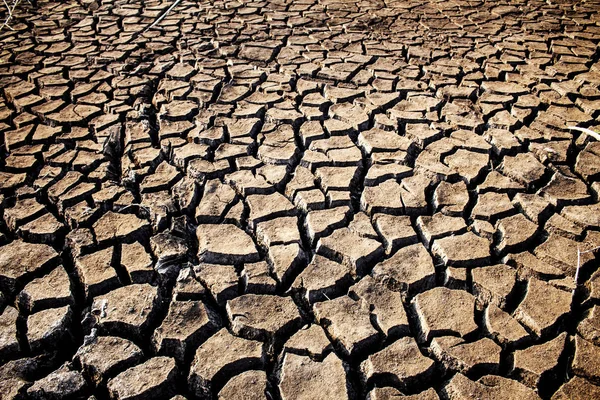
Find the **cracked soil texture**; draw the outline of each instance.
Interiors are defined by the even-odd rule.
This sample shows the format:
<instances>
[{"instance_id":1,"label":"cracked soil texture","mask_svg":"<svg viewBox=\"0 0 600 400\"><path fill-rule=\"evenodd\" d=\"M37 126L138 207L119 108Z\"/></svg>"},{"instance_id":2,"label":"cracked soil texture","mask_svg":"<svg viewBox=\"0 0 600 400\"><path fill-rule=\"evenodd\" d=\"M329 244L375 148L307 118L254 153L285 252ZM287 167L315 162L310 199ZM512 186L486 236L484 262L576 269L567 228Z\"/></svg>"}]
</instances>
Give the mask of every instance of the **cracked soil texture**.
<instances>
[{"instance_id":1,"label":"cracked soil texture","mask_svg":"<svg viewBox=\"0 0 600 400\"><path fill-rule=\"evenodd\" d=\"M351 399L600 399L600 265L593 250L600 245L600 143L568 126L598 129L600 113L600 1L327 0L201 1L121 0L22 1L0 38L0 399L220 399Z\"/></svg>"}]
</instances>

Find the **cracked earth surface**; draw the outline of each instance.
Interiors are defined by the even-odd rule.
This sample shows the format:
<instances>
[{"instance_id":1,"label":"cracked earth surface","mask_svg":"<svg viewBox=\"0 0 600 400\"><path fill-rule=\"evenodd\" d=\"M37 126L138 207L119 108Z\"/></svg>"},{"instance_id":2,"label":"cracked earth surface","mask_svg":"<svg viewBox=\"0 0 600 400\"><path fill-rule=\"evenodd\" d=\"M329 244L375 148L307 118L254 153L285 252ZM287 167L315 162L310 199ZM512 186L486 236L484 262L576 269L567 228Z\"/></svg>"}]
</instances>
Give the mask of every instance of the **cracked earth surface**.
<instances>
[{"instance_id":1,"label":"cracked earth surface","mask_svg":"<svg viewBox=\"0 0 600 400\"><path fill-rule=\"evenodd\" d=\"M424 1L368 0L181 1L167 13L172 1L79 1L24 3L0 37L0 381L1 399L392 399L600 399L600 270L593 248L600 246L600 144L567 126L597 127L600 114L600 3L596 1Z\"/></svg>"}]
</instances>

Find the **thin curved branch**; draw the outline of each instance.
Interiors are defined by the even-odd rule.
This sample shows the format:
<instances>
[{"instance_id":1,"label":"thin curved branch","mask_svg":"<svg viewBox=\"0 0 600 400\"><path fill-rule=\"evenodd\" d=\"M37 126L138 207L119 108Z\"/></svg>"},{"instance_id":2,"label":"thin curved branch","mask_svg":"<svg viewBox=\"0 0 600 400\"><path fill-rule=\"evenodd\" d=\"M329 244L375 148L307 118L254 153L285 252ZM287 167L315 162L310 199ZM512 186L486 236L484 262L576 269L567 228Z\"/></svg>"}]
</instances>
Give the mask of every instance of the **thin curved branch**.
<instances>
[{"instance_id":1,"label":"thin curved branch","mask_svg":"<svg viewBox=\"0 0 600 400\"><path fill-rule=\"evenodd\" d=\"M585 133L590 136L599 141L600 141L600 134L592 130L587 128L583 128L574 126L568 126L569 129L574 130L576 130Z\"/></svg>"},{"instance_id":2,"label":"thin curved branch","mask_svg":"<svg viewBox=\"0 0 600 400\"><path fill-rule=\"evenodd\" d=\"M0 27L0 31L1 31L6 27L14 31L14 29L9 25L9 21L13 18L13 14L15 9L20 2L20 0L14 0L14 2L12 8L10 7L6 1L7 0L3 0L5 6L8 14L5 21L4 22Z\"/></svg>"}]
</instances>

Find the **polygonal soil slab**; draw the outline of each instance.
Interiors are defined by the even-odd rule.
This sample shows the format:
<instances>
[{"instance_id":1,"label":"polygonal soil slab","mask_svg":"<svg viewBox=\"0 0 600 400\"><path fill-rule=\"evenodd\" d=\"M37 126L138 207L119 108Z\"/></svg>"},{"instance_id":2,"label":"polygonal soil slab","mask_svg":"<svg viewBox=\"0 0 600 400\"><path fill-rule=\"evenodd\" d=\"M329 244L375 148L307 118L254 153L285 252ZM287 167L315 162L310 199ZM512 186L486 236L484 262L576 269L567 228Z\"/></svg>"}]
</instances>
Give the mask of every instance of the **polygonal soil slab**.
<instances>
[{"instance_id":1,"label":"polygonal soil slab","mask_svg":"<svg viewBox=\"0 0 600 400\"><path fill-rule=\"evenodd\" d=\"M191 366L188 378L189 389L199 397L210 396L214 386L232 376L251 369L260 369L264 363L262 347L262 343L233 336L224 327L202 344L196 351L194 360ZM208 364L205 360L212 360Z\"/></svg>"},{"instance_id":2,"label":"polygonal soil slab","mask_svg":"<svg viewBox=\"0 0 600 400\"><path fill-rule=\"evenodd\" d=\"M107 387L111 397L118 400L135 399L155 399L166 398L173 394L175 390L175 380L177 376L177 367L174 359L167 357L154 357L141 364L131 368L125 371L108 381Z\"/></svg>"},{"instance_id":3,"label":"polygonal soil slab","mask_svg":"<svg viewBox=\"0 0 600 400\"><path fill-rule=\"evenodd\" d=\"M327 331L332 339L339 343L341 349L346 355L350 355L362 352L379 340L379 332L371 325L370 318L369 305L362 299L356 301L347 296L344 296L333 300L317 303L313 306L316 319Z\"/></svg>"},{"instance_id":4,"label":"polygonal soil slab","mask_svg":"<svg viewBox=\"0 0 600 400\"><path fill-rule=\"evenodd\" d=\"M8 293L12 293L15 289L17 282L27 279L28 276L35 273L57 258L58 254L52 247L42 244L37 244L27 243L20 240L16 240L4 246L0 247L0 289Z\"/></svg>"},{"instance_id":5,"label":"polygonal soil slab","mask_svg":"<svg viewBox=\"0 0 600 400\"><path fill-rule=\"evenodd\" d=\"M80 347L74 357L74 360L82 367L83 371L86 375L95 385L99 385L116 372L124 370L136 364L142 359L143 355L142 350L136 345L130 341L118 337L108 336L103 336L99 337L95 337Z\"/></svg>"},{"instance_id":6,"label":"polygonal soil slab","mask_svg":"<svg viewBox=\"0 0 600 400\"><path fill-rule=\"evenodd\" d=\"M478 328L474 320L475 302L475 298L467 292L460 290L453 290L441 287L438 287L417 295L411 302L418 317L420 328L419 337L421 341L427 341L435 336L440 336L449 334L463 337L477 330Z\"/></svg>"},{"instance_id":7,"label":"polygonal soil slab","mask_svg":"<svg viewBox=\"0 0 600 400\"><path fill-rule=\"evenodd\" d=\"M290 297L283 297L271 295L263 295L247 294L236 298L227 302L226 310L232 326L233 333L250 339L266 341L271 340L286 334L295 329L299 328L302 320L298 309Z\"/></svg>"},{"instance_id":8,"label":"polygonal soil slab","mask_svg":"<svg viewBox=\"0 0 600 400\"><path fill-rule=\"evenodd\" d=\"M198 238L198 256L201 261L210 263L221 264L247 263L256 262L260 260L258 252L252 239L248 234L236 226L231 224L204 224L198 226L196 233Z\"/></svg>"},{"instance_id":9,"label":"polygonal soil slab","mask_svg":"<svg viewBox=\"0 0 600 400\"><path fill-rule=\"evenodd\" d=\"M361 364L362 379L370 382L377 382L383 385L406 387L417 385L423 385L431 377L435 370L434 361L422 355L418 346L414 339L410 337L406 337L398 340L382 350L369 356L368 359Z\"/></svg>"},{"instance_id":10,"label":"polygonal soil slab","mask_svg":"<svg viewBox=\"0 0 600 400\"><path fill-rule=\"evenodd\" d=\"M345 369L340 359L333 353L330 354L321 362L314 361L307 357L289 353L286 353L283 358L280 376L280 383L279 388L281 393L282 399L287 400L295 399L302 400L316 399L321 400L337 398L344 399L348 398L348 393Z\"/></svg>"},{"instance_id":11,"label":"polygonal soil slab","mask_svg":"<svg viewBox=\"0 0 600 400\"><path fill-rule=\"evenodd\" d=\"M100 331L116 335L126 335L132 338L138 337L147 333L146 329L155 316L159 300L158 288L147 284L134 284L128 286L122 287L95 298L92 304L91 310L91 314L95 316L95 323Z\"/></svg>"}]
</instances>

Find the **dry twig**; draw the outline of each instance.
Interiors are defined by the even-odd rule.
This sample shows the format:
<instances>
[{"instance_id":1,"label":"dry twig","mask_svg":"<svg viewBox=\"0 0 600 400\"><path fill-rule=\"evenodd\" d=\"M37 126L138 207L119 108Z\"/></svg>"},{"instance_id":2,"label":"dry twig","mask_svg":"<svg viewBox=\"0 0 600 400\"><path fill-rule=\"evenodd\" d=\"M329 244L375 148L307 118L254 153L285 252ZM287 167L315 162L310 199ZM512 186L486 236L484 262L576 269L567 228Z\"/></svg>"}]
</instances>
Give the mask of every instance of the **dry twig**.
<instances>
[{"instance_id":1,"label":"dry twig","mask_svg":"<svg viewBox=\"0 0 600 400\"><path fill-rule=\"evenodd\" d=\"M0 31L1 31L6 27L14 31L14 29L9 25L9 21L13 18L13 15L14 11L20 2L20 0L14 0L12 7L5 1L7 0L3 0L3 2L6 8L7 16L4 22L0 27Z\"/></svg>"},{"instance_id":2,"label":"dry twig","mask_svg":"<svg viewBox=\"0 0 600 400\"><path fill-rule=\"evenodd\" d=\"M599 141L600 141L600 135L599 133L587 128L583 128L574 126L569 126L568 128L572 130L576 130L585 133L590 136Z\"/></svg>"},{"instance_id":3,"label":"dry twig","mask_svg":"<svg viewBox=\"0 0 600 400\"><path fill-rule=\"evenodd\" d=\"M600 249L600 246L594 248L582 251L581 251L579 247L578 246L577 253L577 266L574 281L575 286L572 292L572 299L575 295L575 293L578 286L578 281L581 264L581 255L584 254L594 252Z\"/></svg>"},{"instance_id":4,"label":"dry twig","mask_svg":"<svg viewBox=\"0 0 600 400\"><path fill-rule=\"evenodd\" d=\"M175 0L173 4L161 15L149 26L143 31L145 32L153 28L165 18L172 10L175 7L182 1L180 0Z\"/></svg>"}]
</instances>

